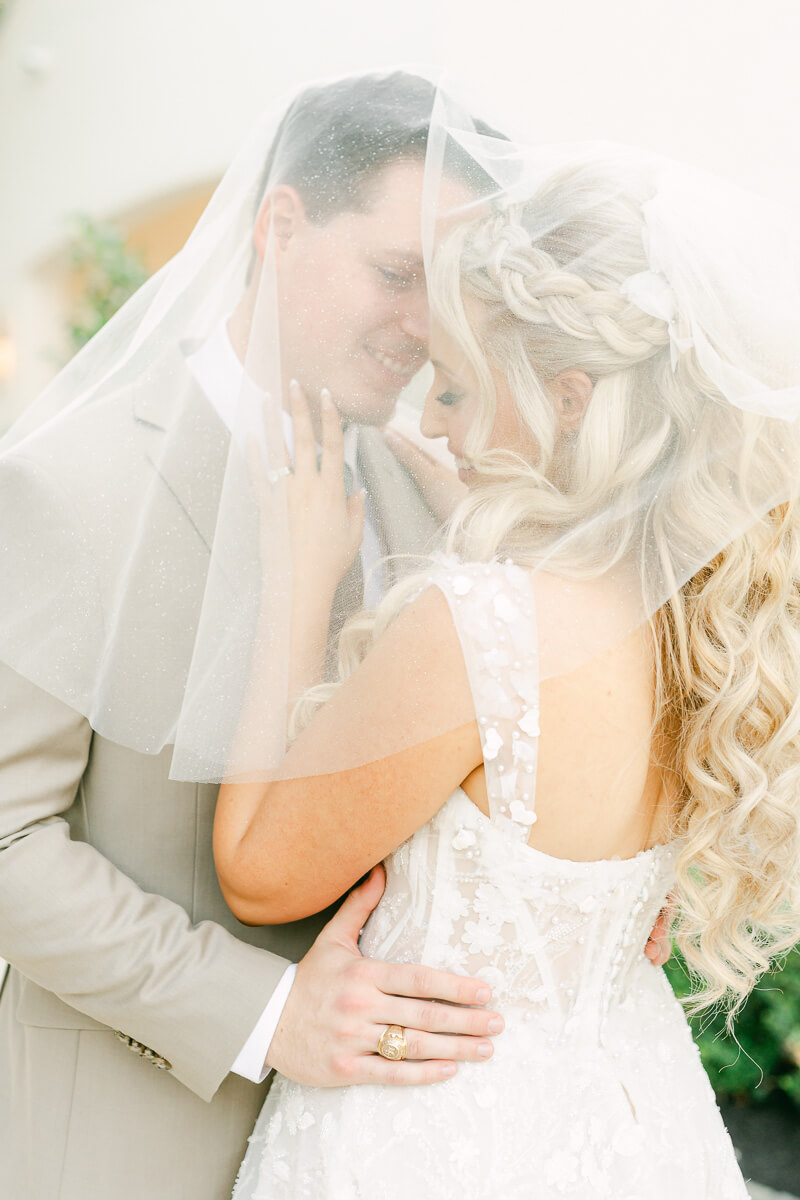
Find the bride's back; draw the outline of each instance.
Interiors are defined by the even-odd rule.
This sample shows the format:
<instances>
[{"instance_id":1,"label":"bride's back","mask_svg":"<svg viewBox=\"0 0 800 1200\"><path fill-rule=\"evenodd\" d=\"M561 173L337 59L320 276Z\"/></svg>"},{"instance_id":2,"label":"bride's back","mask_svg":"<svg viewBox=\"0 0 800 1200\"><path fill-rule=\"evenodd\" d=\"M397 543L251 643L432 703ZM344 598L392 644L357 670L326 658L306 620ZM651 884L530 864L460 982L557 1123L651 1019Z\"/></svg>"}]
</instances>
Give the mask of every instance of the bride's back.
<instances>
[{"instance_id":1,"label":"bride's back","mask_svg":"<svg viewBox=\"0 0 800 1200\"><path fill-rule=\"evenodd\" d=\"M635 622L625 610L625 602L614 583L568 583L540 573L535 578L541 661L544 670L539 692L539 738L535 790L536 819L528 844L555 857L584 861L616 857L626 858L669 838L669 809L654 718L654 650L648 627L639 626L626 633L624 629ZM548 673L548 666L564 658L564 648L551 645L549 615L564 610L565 604L573 608L573 621L596 630L605 621L609 648L566 671ZM482 765L464 781L464 791L485 814L489 812L485 775Z\"/></svg>"}]
</instances>

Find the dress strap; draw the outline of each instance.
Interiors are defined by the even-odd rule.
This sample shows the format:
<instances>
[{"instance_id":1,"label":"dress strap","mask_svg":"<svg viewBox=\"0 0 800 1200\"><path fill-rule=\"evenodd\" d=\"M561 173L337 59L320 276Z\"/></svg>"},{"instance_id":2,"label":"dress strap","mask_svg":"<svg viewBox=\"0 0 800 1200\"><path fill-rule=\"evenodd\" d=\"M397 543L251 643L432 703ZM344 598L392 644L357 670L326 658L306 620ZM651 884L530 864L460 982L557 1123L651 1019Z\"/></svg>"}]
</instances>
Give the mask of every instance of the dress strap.
<instances>
[{"instance_id":1,"label":"dress strap","mask_svg":"<svg viewBox=\"0 0 800 1200\"><path fill-rule=\"evenodd\" d=\"M534 595L530 575L508 559L501 563L450 563L431 577L448 599L466 663L481 738L491 819L498 824L509 823L520 838L527 841L536 817L534 803L539 730L539 665Z\"/></svg>"}]
</instances>

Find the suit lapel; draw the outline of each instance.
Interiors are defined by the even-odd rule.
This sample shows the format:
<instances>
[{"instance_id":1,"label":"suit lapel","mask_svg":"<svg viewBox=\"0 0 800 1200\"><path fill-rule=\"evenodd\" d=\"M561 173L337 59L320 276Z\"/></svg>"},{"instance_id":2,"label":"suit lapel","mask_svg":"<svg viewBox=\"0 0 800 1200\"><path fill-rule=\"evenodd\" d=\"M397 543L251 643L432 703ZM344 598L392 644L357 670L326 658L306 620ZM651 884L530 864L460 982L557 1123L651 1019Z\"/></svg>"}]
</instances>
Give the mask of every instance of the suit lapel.
<instances>
[{"instance_id":1,"label":"suit lapel","mask_svg":"<svg viewBox=\"0 0 800 1200\"><path fill-rule=\"evenodd\" d=\"M209 549L212 544L230 442L230 433L188 371L181 351L176 347L164 359L159 369L157 382L149 389L137 387L134 405L134 416L143 441L146 455Z\"/></svg>"}]
</instances>

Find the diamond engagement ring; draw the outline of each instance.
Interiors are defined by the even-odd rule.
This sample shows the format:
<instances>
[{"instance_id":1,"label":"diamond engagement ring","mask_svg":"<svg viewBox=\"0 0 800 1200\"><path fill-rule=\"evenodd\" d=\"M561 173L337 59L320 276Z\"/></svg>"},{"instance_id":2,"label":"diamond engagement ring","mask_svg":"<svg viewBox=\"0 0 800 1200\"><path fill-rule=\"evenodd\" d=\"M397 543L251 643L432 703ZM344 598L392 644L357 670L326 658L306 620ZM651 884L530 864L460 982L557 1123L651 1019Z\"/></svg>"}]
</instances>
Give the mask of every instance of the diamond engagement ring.
<instances>
[{"instance_id":1,"label":"diamond engagement ring","mask_svg":"<svg viewBox=\"0 0 800 1200\"><path fill-rule=\"evenodd\" d=\"M276 484L279 480L292 473L290 467L284 465L276 469L267 472L267 478L270 484Z\"/></svg>"},{"instance_id":2,"label":"diamond engagement ring","mask_svg":"<svg viewBox=\"0 0 800 1200\"><path fill-rule=\"evenodd\" d=\"M405 1059L408 1049L408 1045L403 1027L396 1025L389 1025L380 1036L377 1046L378 1053L386 1059L394 1061Z\"/></svg>"}]
</instances>

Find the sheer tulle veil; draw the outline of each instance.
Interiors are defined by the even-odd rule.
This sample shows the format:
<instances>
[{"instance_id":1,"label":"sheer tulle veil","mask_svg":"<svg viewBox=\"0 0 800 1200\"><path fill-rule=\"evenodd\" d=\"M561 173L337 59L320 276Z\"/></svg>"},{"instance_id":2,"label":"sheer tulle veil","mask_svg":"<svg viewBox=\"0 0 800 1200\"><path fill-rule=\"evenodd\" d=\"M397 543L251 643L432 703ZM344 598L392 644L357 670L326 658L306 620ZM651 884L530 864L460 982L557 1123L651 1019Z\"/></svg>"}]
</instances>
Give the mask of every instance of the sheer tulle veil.
<instances>
[{"instance_id":1,"label":"sheer tulle veil","mask_svg":"<svg viewBox=\"0 0 800 1200\"><path fill-rule=\"evenodd\" d=\"M385 568L384 585L399 584L387 613L420 588L442 554L476 562L508 557L541 577L540 636L543 677L571 670L644 623L737 536L795 494L800 478L800 240L792 213L700 171L633 148L609 144L518 144L471 116L447 87L405 72L318 84L283 102L256 125L182 251L146 285L35 402L0 445L4 585L0 599L0 657L83 714L102 735L148 754L174 743L173 776L206 781L273 774L284 753L289 712L288 657L292 578L285 489L285 399L289 371L313 398L326 386L350 427L366 431L356 453L384 551L405 551ZM408 334L407 312L416 304L460 345L479 393L467 455L482 479L446 525L434 518L404 543L386 532L417 521L404 468L374 443L399 398L413 402L429 383L426 336ZM322 772L366 762L445 732L434 723L377 723L360 713L347 746L320 747L308 769ZM340 259L310 253L287 284L275 188L299 193L314 237L346 239ZM490 447L498 371L510 381L517 407L539 448L532 461L521 461ZM225 397L225 420L198 382L196 363L221 329L229 331L238 391ZM569 369L585 373L594 389L581 426L566 438L559 428L550 384ZM259 682L264 719L256 737L236 738L241 699L251 680L255 637L271 669ZM417 172L406 203L380 189L397 161ZM362 599L340 586L331 630L338 630ZM433 664L404 661L396 669L424 674ZM568 583L549 604L552 579ZM253 446L263 476L253 478Z\"/></svg>"}]
</instances>

